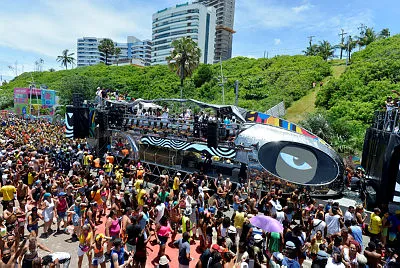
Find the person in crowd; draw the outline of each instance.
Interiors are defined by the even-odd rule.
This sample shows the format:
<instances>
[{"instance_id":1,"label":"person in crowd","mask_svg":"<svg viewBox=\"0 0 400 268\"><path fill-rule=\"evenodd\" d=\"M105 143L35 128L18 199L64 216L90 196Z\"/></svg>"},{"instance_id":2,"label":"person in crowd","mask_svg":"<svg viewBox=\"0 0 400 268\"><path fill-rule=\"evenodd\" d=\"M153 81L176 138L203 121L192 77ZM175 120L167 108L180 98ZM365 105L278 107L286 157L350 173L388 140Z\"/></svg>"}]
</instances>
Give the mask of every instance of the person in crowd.
<instances>
[{"instance_id":1,"label":"person in crowd","mask_svg":"<svg viewBox=\"0 0 400 268\"><path fill-rule=\"evenodd\" d=\"M315 201L308 187L299 187L258 171L248 171L260 184L242 175L240 186L233 180L225 180L222 174L209 177L211 170L211 157L206 159L209 170L200 167L198 171L158 178L150 169L144 169L145 163L125 157L111 144L106 145L107 154L101 155L84 139L66 139L63 127L38 120L30 121L14 118L0 124L0 165L3 181L0 191L2 195L3 212L0 218L0 267L16 267L16 262L23 267L68 266L72 258L64 252L40 254L45 247L38 238L38 228L44 223L45 244L50 248L54 236L78 246L77 267L179 267L192 267L196 263L196 267L301 267L366 267L396 267L399 263L400 211L388 213L387 208L375 209L371 216L362 206L347 207L342 214L338 201L329 200L326 206ZM282 232L271 232L252 219L264 215L283 228ZM363 249L363 232L372 236L367 248ZM209 117L222 122L226 115L218 113ZM129 148L125 142L118 138L116 142L119 148ZM175 120L170 113L163 124L168 124ZM170 253L168 248L173 245L179 248L175 254ZM71 231L73 239L68 239L65 229ZM29 233L28 239L23 240L25 227ZM50 233L53 227L57 228L57 234ZM189 125L192 115L184 122ZM206 115L204 125L209 121Z\"/></svg>"}]
</instances>

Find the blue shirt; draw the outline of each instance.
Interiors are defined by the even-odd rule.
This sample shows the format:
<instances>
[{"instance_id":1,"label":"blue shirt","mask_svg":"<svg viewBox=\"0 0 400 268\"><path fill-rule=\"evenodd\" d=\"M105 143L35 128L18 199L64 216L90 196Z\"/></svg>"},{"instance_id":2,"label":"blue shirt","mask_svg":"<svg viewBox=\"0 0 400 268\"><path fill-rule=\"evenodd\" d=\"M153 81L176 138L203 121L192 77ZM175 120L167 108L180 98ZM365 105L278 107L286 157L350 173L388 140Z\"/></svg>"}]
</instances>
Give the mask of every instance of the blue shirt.
<instances>
[{"instance_id":1,"label":"blue shirt","mask_svg":"<svg viewBox=\"0 0 400 268\"><path fill-rule=\"evenodd\" d=\"M286 266L288 268L300 268L300 263L295 260L291 260L286 257L285 256L282 262L282 265Z\"/></svg>"},{"instance_id":2,"label":"blue shirt","mask_svg":"<svg viewBox=\"0 0 400 268\"><path fill-rule=\"evenodd\" d=\"M360 245L362 249L363 242L362 237L362 231L361 227L357 226L350 226L351 232L353 233L351 233L355 240L356 240Z\"/></svg>"},{"instance_id":3,"label":"blue shirt","mask_svg":"<svg viewBox=\"0 0 400 268\"><path fill-rule=\"evenodd\" d=\"M118 264L120 265L124 264L124 249L123 247L118 251L117 251L114 249L111 250L111 266L109 267L114 268L114 265L112 259L113 254L116 253L118 256Z\"/></svg>"}]
</instances>

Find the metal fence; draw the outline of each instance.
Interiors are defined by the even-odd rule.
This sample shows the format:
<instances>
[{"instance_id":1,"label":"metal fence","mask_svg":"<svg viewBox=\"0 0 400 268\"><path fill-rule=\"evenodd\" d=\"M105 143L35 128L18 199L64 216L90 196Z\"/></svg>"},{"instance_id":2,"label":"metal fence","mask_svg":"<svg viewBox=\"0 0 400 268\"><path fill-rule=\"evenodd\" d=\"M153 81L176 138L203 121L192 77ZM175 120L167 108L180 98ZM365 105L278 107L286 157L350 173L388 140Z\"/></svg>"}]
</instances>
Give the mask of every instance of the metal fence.
<instances>
[{"instance_id":1,"label":"metal fence","mask_svg":"<svg viewBox=\"0 0 400 268\"><path fill-rule=\"evenodd\" d=\"M283 101L279 103L266 111L266 114L269 114L276 117L282 117L284 116L286 112L284 103Z\"/></svg>"},{"instance_id":2,"label":"metal fence","mask_svg":"<svg viewBox=\"0 0 400 268\"><path fill-rule=\"evenodd\" d=\"M374 120L372 126L375 128L388 132L394 133L398 133L399 132L400 122L400 112L397 108L389 111L376 111L374 114Z\"/></svg>"}]
</instances>

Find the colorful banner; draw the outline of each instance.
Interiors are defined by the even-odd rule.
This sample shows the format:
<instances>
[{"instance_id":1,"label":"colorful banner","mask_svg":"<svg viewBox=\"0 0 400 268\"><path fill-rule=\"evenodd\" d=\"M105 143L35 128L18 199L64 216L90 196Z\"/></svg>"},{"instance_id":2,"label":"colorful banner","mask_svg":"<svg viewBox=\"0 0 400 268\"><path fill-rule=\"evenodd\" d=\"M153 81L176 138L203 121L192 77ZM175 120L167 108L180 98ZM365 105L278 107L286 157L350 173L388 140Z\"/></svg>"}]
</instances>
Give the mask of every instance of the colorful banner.
<instances>
[{"instance_id":1,"label":"colorful banner","mask_svg":"<svg viewBox=\"0 0 400 268\"><path fill-rule=\"evenodd\" d=\"M56 102L56 94L54 90L50 90L42 89L41 92L41 102L43 106L54 106Z\"/></svg>"},{"instance_id":2,"label":"colorful banner","mask_svg":"<svg viewBox=\"0 0 400 268\"><path fill-rule=\"evenodd\" d=\"M21 114L26 115L24 114L41 115L53 115L54 111L53 106L57 105L56 104L56 93L54 90L40 89L32 88L34 89L26 88L14 88L14 108L16 114Z\"/></svg>"}]
</instances>

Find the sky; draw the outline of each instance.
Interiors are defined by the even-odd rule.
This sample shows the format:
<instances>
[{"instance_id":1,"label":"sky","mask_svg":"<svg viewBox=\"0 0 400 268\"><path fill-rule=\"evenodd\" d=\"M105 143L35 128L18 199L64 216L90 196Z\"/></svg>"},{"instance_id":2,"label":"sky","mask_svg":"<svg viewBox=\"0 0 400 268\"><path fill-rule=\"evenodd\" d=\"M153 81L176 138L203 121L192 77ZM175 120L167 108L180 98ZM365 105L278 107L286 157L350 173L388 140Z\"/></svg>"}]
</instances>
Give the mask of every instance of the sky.
<instances>
[{"instance_id":1,"label":"sky","mask_svg":"<svg viewBox=\"0 0 400 268\"><path fill-rule=\"evenodd\" d=\"M151 39L151 22L152 14L164 8L188 1L170 0L14 0L1 0L0 17L0 79L7 80L22 72L35 71L35 61L43 60L42 70L53 68L57 70L62 69L56 59L64 49L68 49L75 54L77 38L89 36L110 38L117 42L126 42L127 35L132 35L142 39ZM342 29L351 36L359 35L358 27L362 24L372 27L378 32L384 28L389 28L392 35L400 33L400 25L398 21L400 14L400 3L396 0L338 0L334 1L322 0L236 0L233 46L233 56L261 57L268 56L301 54L308 45L310 35L314 44L326 39L334 45L340 42L339 34Z\"/></svg>"}]
</instances>

